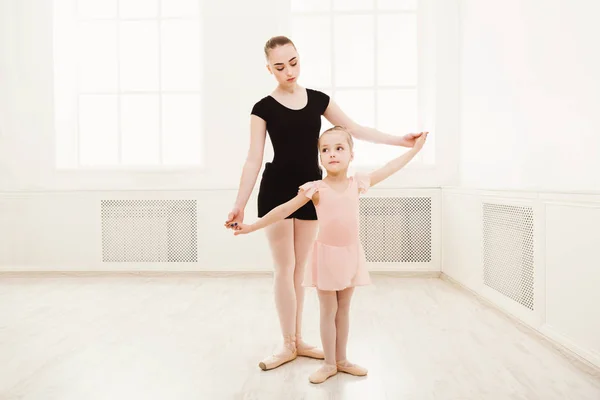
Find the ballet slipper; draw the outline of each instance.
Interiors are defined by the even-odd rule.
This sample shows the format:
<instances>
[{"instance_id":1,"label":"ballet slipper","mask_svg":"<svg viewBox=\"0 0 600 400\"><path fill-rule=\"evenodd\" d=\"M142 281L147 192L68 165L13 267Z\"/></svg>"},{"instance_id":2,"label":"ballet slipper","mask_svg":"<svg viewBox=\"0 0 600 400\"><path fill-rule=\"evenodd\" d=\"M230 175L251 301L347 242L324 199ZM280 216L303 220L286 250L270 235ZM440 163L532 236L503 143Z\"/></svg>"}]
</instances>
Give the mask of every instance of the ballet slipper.
<instances>
[{"instance_id":1,"label":"ballet slipper","mask_svg":"<svg viewBox=\"0 0 600 400\"><path fill-rule=\"evenodd\" d=\"M329 378L337 374L338 371L336 365L325 364L309 376L309 381L314 384L319 384L325 382Z\"/></svg>"},{"instance_id":2,"label":"ballet slipper","mask_svg":"<svg viewBox=\"0 0 600 400\"><path fill-rule=\"evenodd\" d=\"M320 349L315 346L310 345L302 341L302 338L300 334L296 334L296 347L298 356L300 356L317 359L324 359L324 352Z\"/></svg>"},{"instance_id":3,"label":"ballet slipper","mask_svg":"<svg viewBox=\"0 0 600 400\"><path fill-rule=\"evenodd\" d=\"M284 338L284 347L283 351L272 355L267 358L259 363L259 367L264 371L270 370L276 368L297 358L297 350L295 344L295 339L294 335L285 335Z\"/></svg>"},{"instance_id":4,"label":"ballet slipper","mask_svg":"<svg viewBox=\"0 0 600 400\"><path fill-rule=\"evenodd\" d=\"M369 371L365 368L351 363L346 360L343 360L336 363L338 372L342 372L356 376L366 376L368 372Z\"/></svg>"}]
</instances>

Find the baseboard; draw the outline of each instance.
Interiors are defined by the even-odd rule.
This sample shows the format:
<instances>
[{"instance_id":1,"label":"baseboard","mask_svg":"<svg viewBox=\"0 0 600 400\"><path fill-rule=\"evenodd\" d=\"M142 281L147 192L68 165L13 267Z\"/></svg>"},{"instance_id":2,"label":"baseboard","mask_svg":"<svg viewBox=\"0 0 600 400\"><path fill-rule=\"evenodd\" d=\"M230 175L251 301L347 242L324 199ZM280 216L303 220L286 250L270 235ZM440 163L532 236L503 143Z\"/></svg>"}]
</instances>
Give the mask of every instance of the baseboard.
<instances>
[{"instance_id":1,"label":"baseboard","mask_svg":"<svg viewBox=\"0 0 600 400\"><path fill-rule=\"evenodd\" d=\"M427 270L421 271L378 271L370 271L370 275L373 276L387 277L404 278L440 278L441 271L425 271Z\"/></svg>"},{"instance_id":2,"label":"baseboard","mask_svg":"<svg viewBox=\"0 0 600 400\"><path fill-rule=\"evenodd\" d=\"M596 378L600 378L600 365L596 365L591 361L576 353L554 338L539 330L525 323L515 316L500 308L495 304L453 278L442 272L439 278L455 286L474 297L478 301L494 310L514 324L523 332L534 337L539 340L545 343L551 348L564 357L575 366L582 371Z\"/></svg>"},{"instance_id":3,"label":"baseboard","mask_svg":"<svg viewBox=\"0 0 600 400\"><path fill-rule=\"evenodd\" d=\"M583 348L579 346L570 338L562 334L557 331L549 324L545 324L540 328L540 332L551 340L559 343L566 348L572 352L576 354L583 355L582 357L592 363L593 365L600 366L600 355L596 353L590 352Z\"/></svg>"},{"instance_id":4,"label":"baseboard","mask_svg":"<svg viewBox=\"0 0 600 400\"><path fill-rule=\"evenodd\" d=\"M0 279L5 278L87 278L97 277L99 278L110 277L121 277L125 278L129 277L160 278L185 277L227 277L272 276L272 271L176 271L112 271L108 270L104 271L47 271L43 270L39 271L27 270L22 271L0 271Z\"/></svg>"},{"instance_id":5,"label":"baseboard","mask_svg":"<svg viewBox=\"0 0 600 400\"><path fill-rule=\"evenodd\" d=\"M189 276L206 277L232 277L255 276L273 276L273 271L210 271L206 270L174 271L123 271L115 270L97 271L91 270L87 271L65 270L0 270L0 278L32 278L83 277L87 278L92 277L181 277ZM408 278L440 278L440 271L370 271L370 274L374 276Z\"/></svg>"}]
</instances>

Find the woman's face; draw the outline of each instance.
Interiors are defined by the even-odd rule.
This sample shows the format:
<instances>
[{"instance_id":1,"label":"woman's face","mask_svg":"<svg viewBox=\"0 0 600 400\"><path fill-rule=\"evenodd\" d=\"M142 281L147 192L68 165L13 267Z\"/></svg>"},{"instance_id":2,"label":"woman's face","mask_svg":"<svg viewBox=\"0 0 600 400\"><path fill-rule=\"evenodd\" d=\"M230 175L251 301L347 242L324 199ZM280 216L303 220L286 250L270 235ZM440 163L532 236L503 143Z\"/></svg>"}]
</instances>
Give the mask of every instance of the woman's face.
<instances>
[{"instance_id":1,"label":"woman's face","mask_svg":"<svg viewBox=\"0 0 600 400\"><path fill-rule=\"evenodd\" d=\"M300 71L299 57L296 50L292 44L287 44L269 50L268 64L267 67L270 72L274 75L279 85L284 86L294 85L299 77Z\"/></svg>"}]
</instances>

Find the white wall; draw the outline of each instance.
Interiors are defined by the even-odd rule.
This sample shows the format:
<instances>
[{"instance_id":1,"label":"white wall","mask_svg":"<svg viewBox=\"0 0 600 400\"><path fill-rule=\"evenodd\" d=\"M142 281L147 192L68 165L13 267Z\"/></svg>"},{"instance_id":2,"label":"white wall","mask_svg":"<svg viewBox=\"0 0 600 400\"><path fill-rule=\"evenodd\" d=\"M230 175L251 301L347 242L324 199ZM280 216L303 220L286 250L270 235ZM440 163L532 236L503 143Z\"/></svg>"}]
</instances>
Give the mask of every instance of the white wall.
<instances>
[{"instance_id":1,"label":"white wall","mask_svg":"<svg viewBox=\"0 0 600 400\"><path fill-rule=\"evenodd\" d=\"M600 195L542 193L525 191L516 192L467 189L442 189L442 272L503 310L600 368L600 314L597 309L600 299L600 293L597 288L600 277L598 265L598 251L600 240L597 227L600 222ZM484 283L484 228L482 204L486 203L533 208L533 245L534 297L533 310L525 307ZM521 277L513 273L521 268L519 264L506 266L503 284L512 289L518 288ZM506 251L506 261L515 259L514 254L520 247L504 242L494 244L496 251ZM507 226L514 226L514 220L506 218Z\"/></svg>"},{"instance_id":2,"label":"white wall","mask_svg":"<svg viewBox=\"0 0 600 400\"><path fill-rule=\"evenodd\" d=\"M600 191L600 78L600 54L598 50L600 2L593 0L460 0L461 99L460 178L462 186L477 188L498 188L567 191Z\"/></svg>"},{"instance_id":3,"label":"white wall","mask_svg":"<svg viewBox=\"0 0 600 400\"><path fill-rule=\"evenodd\" d=\"M593 0L459 0L460 28L459 43L460 61L460 123L459 188L447 188L442 190L442 272L518 319L597 366L600 366L600 315L592 306L600 303L600 297L593 283L600 282L597 258L600 236L597 229L600 206L600 64L600 54L598 50L600 2ZM530 310L484 283L484 231L482 206L484 202L533 208L534 234L534 309ZM511 260L511 247L505 243L495 244L495 251L507 251L506 260ZM525 266L511 264L506 266L506 276ZM515 285L511 289L518 288L521 277L513 275ZM508 226L514 223L507 217Z\"/></svg>"},{"instance_id":4,"label":"white wall","mask_svg":"<svg viewBox=\"0 0 600 400\"><path fill-rule=\"evenodd\" d=\"M142 172L88 171L57 171L54 167L52 57L52 2L44 0L1 0L0 5L0 170L0 190L18 190L146 189L236 189L248 144L249 113L253 103L272 90L275 82L265 69L262 48L266 39L273 35L287 32L287 3L275 0L241 1L203 1L204 128L207 162L204 170L146 171ZM458 32L457 1L424 0L423 4L430 12L427 27L432 30L427 39L433 45L426 51L427 61L420 81L434 96L432 102L451 103L450 108L438 103L434 108L438 164L433 168L411 170L400 173L395 181L388 182L389 187L454 185L457 180L457 143L455 139L458 126L458 118L455 106L458 97L456 79L458 72L457 44ZM236 194L231 191L232 202Z\"/></svg>"}]
</instances>

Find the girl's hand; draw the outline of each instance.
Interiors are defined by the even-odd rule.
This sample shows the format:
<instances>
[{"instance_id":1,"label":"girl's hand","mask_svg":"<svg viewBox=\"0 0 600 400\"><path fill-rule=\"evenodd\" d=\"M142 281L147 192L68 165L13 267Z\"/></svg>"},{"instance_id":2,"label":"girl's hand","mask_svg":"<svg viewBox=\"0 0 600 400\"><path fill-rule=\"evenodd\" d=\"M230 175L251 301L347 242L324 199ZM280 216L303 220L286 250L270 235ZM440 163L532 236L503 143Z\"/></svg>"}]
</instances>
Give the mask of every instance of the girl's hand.
<instances>
[{"instance_id":1,"label":"girl's hand","mask_svg":"<svg viewBox=\"0 0 600 400\"><path fill-rule=\"evenodd\" d=\"M224 225L227 228L231 229L235 229L235 227L241 224L242 224L244 217L244 210L239 208L240 207L234 207L230 213L229 212L227 220Z\"/></svg>"},{"instance_id":2,"label":"girl's hand","mask_svg":"<svg viewBox=\"0 0 600 400\"><path fill-rule=\"evenodd\" d=\"M253 232L254 230L251 225L242 224L238 224L234 229L234 234L235 236L243 234L247 234Z\"/></svg>"},{"instance_id":3,"label":"girl's hand","mask_svg":"<svg viewBox=\"0 0 600 400\"><path fill-rule=\"evenodd\" d=\"M425 132L421 132L419 133L409 133L403 136L402 138L405 147L413 147L415 146L418 139L418 138L422 137Z\"/></svg>"},{"instance_id":4,"label":"girl's hand","mask_svg":"<svg viewBox=\"0 0 600 400\"><path fill-rule=\"evenodd\" d=\"M423 132L418 135L420 135L416 140L413 148L417 150L418 151L420 151L424 145L428 135L428 132Z\"/></svg>"}]
</instances>

